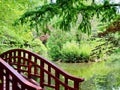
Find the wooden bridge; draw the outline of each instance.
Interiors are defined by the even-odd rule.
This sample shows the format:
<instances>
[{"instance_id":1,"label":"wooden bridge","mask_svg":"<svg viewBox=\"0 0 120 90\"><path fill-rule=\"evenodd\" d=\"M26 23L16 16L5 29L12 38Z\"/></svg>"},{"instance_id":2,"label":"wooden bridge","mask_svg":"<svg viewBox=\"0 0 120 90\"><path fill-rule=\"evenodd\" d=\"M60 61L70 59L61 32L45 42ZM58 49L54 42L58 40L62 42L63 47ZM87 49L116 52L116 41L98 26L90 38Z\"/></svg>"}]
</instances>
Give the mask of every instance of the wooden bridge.
<instances>
[{"instance_id":1,"label":"wooden bridge","mask_svg":"<svg viewBox=\"0 0 120 90\"><path fill-rule=\"evenodd\" d=\"M33 52L21 49L14 49L3 53L3 54L0 55L0 90L80 90L80 83L84 81L84 79L82 78L78 78L70 75L65 72L58 67L54 64L48 60L37 54L33 53Z\"/></svg>"}]
</instances>

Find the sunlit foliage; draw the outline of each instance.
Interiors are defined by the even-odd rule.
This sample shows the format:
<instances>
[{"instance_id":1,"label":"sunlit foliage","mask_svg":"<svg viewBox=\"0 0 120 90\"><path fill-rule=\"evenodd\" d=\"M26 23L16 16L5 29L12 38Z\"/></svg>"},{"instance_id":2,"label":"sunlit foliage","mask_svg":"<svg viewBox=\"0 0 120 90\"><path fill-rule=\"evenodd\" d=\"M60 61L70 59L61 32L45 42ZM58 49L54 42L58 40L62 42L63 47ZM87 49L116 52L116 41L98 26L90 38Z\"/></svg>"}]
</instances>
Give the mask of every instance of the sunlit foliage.
<instances>
[{"instance_id":1,"label":"sunlit foliage","mask_svg":"<svg viewBox=\"0 0 120 90\"><path fill-rule=\"evenodd\" d=\"M104 0L102 1L104 2L100 3L95 2L95 0L62 0L56 0L56 3L50 3L34 8L34 10L29 11L25 12L19 20L22 24L26 24L24 23L29 22L29 25L32 27L36 27L36 25L43 26L45 26L49 24L51 20L55 17L57 17L57 20L54 26L58 27L64 30L70 30L73 25L78 27L76 28L86 33L90 34L91 32L91 24L90 20L95 16L101 20L103 22L108 22L113 21L116 17L118 12L117 11L116 6L120 6L120 4L116 3L110 3L110 1L108 0ZM89 3L86 2L90 1L89 2Z\"/></svg>"}]
</instances>

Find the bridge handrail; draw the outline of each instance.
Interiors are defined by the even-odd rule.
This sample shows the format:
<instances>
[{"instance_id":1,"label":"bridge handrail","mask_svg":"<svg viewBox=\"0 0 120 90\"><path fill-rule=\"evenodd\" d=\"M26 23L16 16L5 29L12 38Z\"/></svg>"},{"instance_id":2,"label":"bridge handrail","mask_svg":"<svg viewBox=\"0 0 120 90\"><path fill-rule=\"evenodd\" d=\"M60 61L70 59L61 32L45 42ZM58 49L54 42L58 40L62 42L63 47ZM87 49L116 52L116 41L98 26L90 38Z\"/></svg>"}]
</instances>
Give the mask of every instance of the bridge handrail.
<instances>
[{"instance_id":1,"label":"bridge handrail","mask_svg":"<svg viewBox=\"0 0 120 90\"><path fill-rule=\"evenodd\" d=\"M33 84L27 80L15 70L7 63L2 59L0 57L0 73L1 71L0 78L1 82L0 85L0 89L5 88L12 88L12 90L15 89L14 87L18 88L21 90L27 90L25 89L32 90L44 90L39 86L37 86ZM7 76L6 77L6 81L7 79L6 83L7 85L7 83L10 84L10 80L9 82L10 78L13 78L11 79L15 81L12 81L11 80L11 84L13 84L11 87L6 85L6 87L4 87L3 82L5 85L4 81L5 82L3 77ZM17 84L18 82L20 86L21 85L24 85L20 87L22 88L17 87L19 86ZM25 87L23 88L21 87L23 87Z\"/></svg>"},{"instance_id":2,"label":"bridge handrail","mask_svg":"<svg viewBox=\"0 0 120 90\"><path fill-rule=\"evenodd\" d=\"M18 63L18 66L16 69L17 69L19 73L22 71L25 72L27 72L28 78L35 77L40 78L40 82L39 82L41 87L47 86L53 88L55 88L55 90L59 90L60 85L64 86L65 90L79 90L79 83L84 81L84 79L82 78L78 78L71 75L67 73L61 69L49 60L46 59L39 55L27 50L21 49L12 49L14 50L10 50L6 52L4 52L4 53L0 55L0 57L7 61L8 63L12 64L14 63L15 65L14 61L13 63L11 63L12 59L18 58L18 60L19 61L19 59L25 59L23 60L27 62L28 60L28 66L27 65L25 66L28 67L28 68L28 71L23 70L20 71L20 69L22 65L22 63L20 66L19 64L21 61L19 62ZM51 85L51 78L55 80L55 85ZM72 81L74 86L72 87L71 85L67 85L70 83L68 82L69 80ZM47 79L47 83L45 83L45 74L46 74L48 75ZM40 68L40 70L39 75L37 69ZM33 73L34 72L33 74L32 72L32 66L34 69ZM59 79L64 78L64 81L62 81ZM38 61L39 63L39 64L37 63ZM47 65L47 70L46 68ZM17 52L17 56L16 54ZM24 67L25 65L23 65ZM13 55L14 54L16 55ZM10 60L7 60L8 59Z\"/></svg>"}]
</instances>

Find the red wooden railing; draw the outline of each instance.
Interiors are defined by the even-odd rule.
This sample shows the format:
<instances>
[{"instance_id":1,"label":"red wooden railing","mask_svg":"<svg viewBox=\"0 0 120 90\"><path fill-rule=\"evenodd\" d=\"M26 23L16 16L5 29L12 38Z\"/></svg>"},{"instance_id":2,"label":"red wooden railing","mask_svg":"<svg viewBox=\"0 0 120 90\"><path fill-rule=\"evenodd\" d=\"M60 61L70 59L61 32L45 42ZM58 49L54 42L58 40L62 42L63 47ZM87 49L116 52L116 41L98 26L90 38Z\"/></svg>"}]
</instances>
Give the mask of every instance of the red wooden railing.
<instances>
[{"instance_id":1,"label":"red wooden railing","mask_svg":"<svg viewBox=\"0 0 120 90\"><path fill-rule=\"evenodd\" d=\"M38 87L39 86L47 90L50 90L51 87L51 90L80 90L80 86L79 84L84 81L84 79L75 77L68 74L59 68L54 64L48 60L37 54L33 53L33 52L21 49L12 49L14 50L10 50L0 55L1 58L8 63L16 70L18 71L17 75L22 75L21 78L26 78L23 80L27 80L26 79L31 83L31 88L33 83L34 87L34 89L26 89L25 90L32 90L36 89L36 90L40 90L42 89L37 89ZM3 76L5 76L6 82L6 87L8 83L8 79L10 83L11 81L14 87L14 81L17 82L18 82L19 86L30 87L29 86L29 85L27 86L27 84L22 82L22 80L16 76L15 77L15 73L12 72L13 69L11 70L9 70L10 66L7 68L8 64L7 66L6 64L1 62L0 68L3 68L0 71L0 78L4 82ZM1 84L0 83L0 88L2 88ZM10 79L12 76L12 82ZM24 89L19 89L22 90L24 90ZM10 89L5 89L8 90ZM9 75L10 73L10 77ZM14 90L13 88L12 90ZM23 76L25 77L22 77Z\"/></svg>"},{"instance_id":2,"label":"red wooden railing","mask_svg":"<svg viewBox=\"0 0 120 90\"><path fill-rule=\"evenodd\" d=\"M15 70L7 63L3 60L0 58L0 81L1 79L0 84L0 90L44 90L39 86L35 85L27 80L23 77Z\"/></svg>"}]
</instances>

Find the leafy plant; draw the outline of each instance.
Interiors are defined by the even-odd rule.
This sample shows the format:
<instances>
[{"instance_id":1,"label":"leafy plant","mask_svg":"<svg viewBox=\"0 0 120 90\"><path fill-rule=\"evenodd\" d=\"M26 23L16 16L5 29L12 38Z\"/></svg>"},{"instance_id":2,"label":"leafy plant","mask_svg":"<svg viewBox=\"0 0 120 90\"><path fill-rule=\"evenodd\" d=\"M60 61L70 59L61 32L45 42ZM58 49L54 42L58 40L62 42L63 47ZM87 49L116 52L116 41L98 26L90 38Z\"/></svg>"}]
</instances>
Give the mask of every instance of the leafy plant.
<instances>
[{"instance_id":1,"label":"leafy plant","mask_svg":"<svg viewBox=\"0 0 120 90\"><path fill-rule=\"evenodd\" d=\"M43 43L38 39L36 39L31 42L30 43L30 48L28 49L30 49L34 52L39 54L45 57L49 57L47 55L47 49Z\"/></svg>"},{"instance_id":2,"label":"leafy plant","mask_svg":"<svg viewBox=\"0 0 120 90\"><path fill-rule=\"evenodd\" d=\"M118 13L116 7L116 6L120 6L120 4L110 3L110 1L108 0L103 0L103 2L101 3L99 3L95 0L91 0L91 3L89 0L71 0L67 1L61 0L56 0L56 3L50 3L46 5L46 4L41 6L36 9L36 8L33 10L25 12L18 21L22 23L26 24L28 21L30 26L35 26L36 28L36 25L43 26L43 25L46 26L54 17L58 17L58 21L56 26L63 30L69 30L74 26L78 29L85 33L91 34L91 22L90 20L95 16L103 22L109 22L115 19ZM82 20L77 20L80 19L79 15L81 15ZM78 25L78 27L76 27L76 22ZM89 1L89 5L87 2ZM43 24L44 23L46 24Z\"/></svg>"},{"instance_id":3,"label":"leafy plant","mask_svg":"<svg viewBox=\"0 0 120 90\"><path fill-rule=\"evenodd\" d=\"M80 45L74 41L70 42L68 42L64 44L62 48L61 53L62 56L61 57L63 62L88 62L89 60L91 49L89 45L85 44L80 44Z\"/></svg>"},{"instance_id":4,"label":"leafy plant","mask_svg":"<svg viewBox=\"0 0 120 90\"><path fill-rule=\"evenodd\" d=\"M77 62L78 59L79 61L80 57L80 51L79 44L78 44L74 41L70 42L68 42L63 45L61 52L62 56L61 57L63 62Z\"/></svg>"},{"instance_id":5,"label":"leafy plant","mask_svg":"<svg viewBox=\"0 0 120 90\"><path fill-rule=\"evenodd\" d=\"M75 38L73 35L67 32L60 30L56 30L52 32L49 39L48 40L47 44L48 52L49 56L52 60L57 61L60 59L61 59L61 51L63 44L67 42L68 41L74 40Z\"/></svg>"},{"instance_id":6,"label":"leafy plant","mask_svg":"<svg viewBox=\"0 0 120 90\"><path fill-rule=\"evenodd\" d=\"M84 44L80 44L80 48L81 54L82 59L85 61L87 60L88 61L90 56L91 50L91 48L89 44L82 43Z\"/></svg>"}]
</instances>

